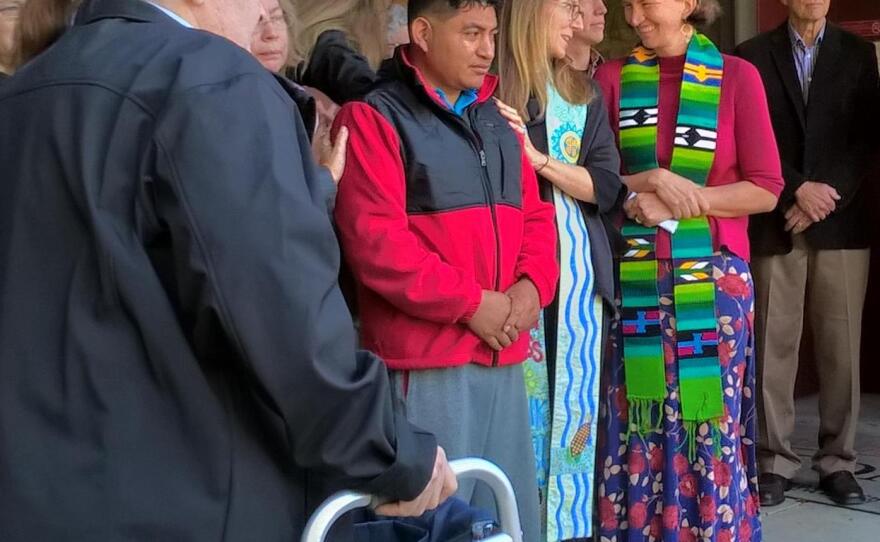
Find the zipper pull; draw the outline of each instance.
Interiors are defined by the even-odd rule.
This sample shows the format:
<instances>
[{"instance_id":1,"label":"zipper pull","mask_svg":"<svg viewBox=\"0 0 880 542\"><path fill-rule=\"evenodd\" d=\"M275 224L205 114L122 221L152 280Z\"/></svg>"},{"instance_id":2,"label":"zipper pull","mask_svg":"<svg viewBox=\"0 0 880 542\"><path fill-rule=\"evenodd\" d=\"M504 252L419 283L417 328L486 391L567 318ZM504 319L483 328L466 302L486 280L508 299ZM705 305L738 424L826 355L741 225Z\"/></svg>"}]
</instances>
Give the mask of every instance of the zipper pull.
<instances>
[{"instance_id":1,"label":"zipper pull","mask_svg":"<svg viewBox=\"0 0 880 542\"><path fill-rule=\"evenodd\" d=\"M484 151L485 150L480 150L479 153L482 167L486 167L487 166L487 162L486 155Z\"/></svg>"}]
</instances>

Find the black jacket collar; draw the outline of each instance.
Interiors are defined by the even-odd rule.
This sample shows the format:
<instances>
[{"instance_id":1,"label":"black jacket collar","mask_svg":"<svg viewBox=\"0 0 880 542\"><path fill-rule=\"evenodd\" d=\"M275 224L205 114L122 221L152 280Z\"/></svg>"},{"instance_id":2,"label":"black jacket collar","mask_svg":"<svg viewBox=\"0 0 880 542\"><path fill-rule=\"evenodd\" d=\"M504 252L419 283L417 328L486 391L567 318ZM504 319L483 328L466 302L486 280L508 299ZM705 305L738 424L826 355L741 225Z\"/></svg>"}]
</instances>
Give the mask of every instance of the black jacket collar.
<instances>
[{"instance_id":1,"label":"black jacket collar","mask_svg":"<svg viewBox=\"0 0 880 542\"><path fill-rule=\"evenodd\" d=\"M801 127L805 128L805 108L803 94L798 77L793 55L792 45L789 33L789 24L787 20L771 33L770 39L772 44L772 55L789 98L795 107Z\"/></svg>"},{"instance_id":2,"label":"black jacket collar","mask_svg":"<svg viewBox=\"0 0 880 542\"><path fill-rule=\"evenodd\" d=\"M383 62L378 73L380 80L389 79L402 81L411 88L420 89L419 93L424 95L437 105L445 110L446 106L442 103L434 90L425 80L421 72L411 61L407 45L400 45L395 51L393 58L387 61ZM481 104L487 102L493 96L498 85L498 76L491 74L486 74L482 87L478 91L477 103Z\"/></svg>"},{"instance_id":3,"label":"black jacket collar","mask_svg":"<svg viewBox=\"0 0 880 542\"><path fill-rule=\"evenodd\" d=\"M168 22L173 20L156 7L143 0L84 0L77 11L74 20L74 25L85 25L102 19L113 18L120 18L142 22Z\"/></svg>"},{"instance_id":4,"label":"black jacket collar","mask_svg":"<svg viewBox=\"0 0 880 542\"><path fill-rule=\"evenodd\" d=\"M295 103L300 113L308 135L310 140L312 140L315 132L317 117L316 101L305 89L296 83L279 74L272 74L281 86L284 91L288 94Z\"/></svg>"}]
</instances>

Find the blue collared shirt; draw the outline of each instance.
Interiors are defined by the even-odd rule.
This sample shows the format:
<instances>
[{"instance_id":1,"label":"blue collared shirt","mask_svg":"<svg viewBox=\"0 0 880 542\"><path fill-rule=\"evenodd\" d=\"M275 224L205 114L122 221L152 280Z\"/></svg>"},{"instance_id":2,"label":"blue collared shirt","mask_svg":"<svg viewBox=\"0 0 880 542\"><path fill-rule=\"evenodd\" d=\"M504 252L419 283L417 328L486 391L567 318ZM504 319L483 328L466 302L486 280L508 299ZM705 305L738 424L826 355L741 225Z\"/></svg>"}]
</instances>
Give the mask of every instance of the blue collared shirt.
<instances>
[{"instance_id":1,"label":"blue collared shirt","mask_svg":"<svg viewBox=\"0 0 880 542\"><path fill-rule=\"evenodd\" d=\"M789 33L792 44L792 48L794 60L805 104L808 102L809 95L809 91L820 48L824 37L826 26L824 26L816 37L814 44L811 46L807 46L803 39L789 22Z\"/></svg>"},{"instance_id":2,"label":"blue collared shirt","mask_svg":"<svg viewBox=\"0 0 880 542\"><path fill-rule=\"evenodd\" d=\"M193 28L193 25L172 11L159 4L152 2L148 0L144 0L149 4L160 10L171 18L187 28Z\"/></svg>"},{"instance_id":3,"label":"blue collared shirt","mask_svg":"<svg viewBox=\"0 0 880 542\"><path fill-rule=\"evenodd\" d=\"M476 89L468 89L461 92L455 104L451 104L447 96L443 90L436 88L435 91L437 95L448 109L460 117L468 107L477 101L478 97L478 93Z\"/></svg>"}]
</instances>

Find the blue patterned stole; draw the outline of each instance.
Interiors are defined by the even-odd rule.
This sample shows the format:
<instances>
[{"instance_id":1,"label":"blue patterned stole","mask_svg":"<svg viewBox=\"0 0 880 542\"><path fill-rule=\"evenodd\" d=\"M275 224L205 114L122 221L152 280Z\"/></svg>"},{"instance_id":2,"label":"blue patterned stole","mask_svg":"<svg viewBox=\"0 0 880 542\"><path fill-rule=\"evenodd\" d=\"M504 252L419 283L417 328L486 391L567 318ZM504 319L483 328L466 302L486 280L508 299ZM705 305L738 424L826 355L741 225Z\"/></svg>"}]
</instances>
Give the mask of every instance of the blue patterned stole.
<instances>
[{"instance_id":1,"label":"blue patterned stole","mask_svg":"<svg viewBox=\"0 0 880 542\"><path fill-rule=\"evenodd\" d=\"M549 374L544 359L545 348L543 315L532 335L532 358L525 365L531 411L533 439L538 467L538 479L542 500L542 510L546 515L546 540L553 541L589 537L592 533L593 487L595 461L603 314L602 300L595 290L595 280L585 216L578 201L554 187L553 196L558 231L561 274L558 301L557 337L554 382L554 405L549 405ZM549 153L554 159L575 165L580 157L581 143L588 113L587 105L570 105L552 86L548 88L549 99L546 118Z\"/></svg>"}]
</instances>

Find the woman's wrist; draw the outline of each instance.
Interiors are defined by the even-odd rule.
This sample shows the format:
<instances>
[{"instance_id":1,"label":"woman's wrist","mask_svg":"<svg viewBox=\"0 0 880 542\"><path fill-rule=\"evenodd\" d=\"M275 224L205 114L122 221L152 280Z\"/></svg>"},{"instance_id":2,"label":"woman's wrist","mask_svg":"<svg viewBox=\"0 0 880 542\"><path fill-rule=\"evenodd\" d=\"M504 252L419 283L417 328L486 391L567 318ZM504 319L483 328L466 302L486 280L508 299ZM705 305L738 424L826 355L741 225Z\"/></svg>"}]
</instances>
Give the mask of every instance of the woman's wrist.
<instances>
[{"instance_id":1,"label":"woman's wrist","mask_svg":"<svg viewBox=\"0 0 880 542\"><path fill-rule=\"evenodd\" d=\"M706 211L703 216L713 216L715 211L716 206L716 202L714 200L714 194L710 187L702 186L698 188L698 191L702 197L706 204Z\"/></svg>"},{"instance_id":2,"label":"woman's wrist","mask_svg":"<svg viewBox=\"0 0 880 542\"><path fill-rule=\"evenodd\" d=\"M551 156L539 153L536 157L532 164L533 168L534 168L536 173L539 173L545 169L549 164L551 160Z\"/></svg>"},{"instance_id":3,"label":"woman's wrist","mask_svg":"<svg viewBox=\"0 0 880 542\"><path fill-rule=\"evenodd\" d=\"M656 184L654 180L655 175L651 170L639 173L628 175L623 177L624 182L629 190L636 193L650 192L651 193L656 192Z\"/></svg>"},{"instance_id":4,"label":"woman's wrist","mask_svg":"<svg viewBox=\"0 0 880 542\"><path fill-rule=\"evenodd\" d=\"M660 168L648 171L645 175L645 191L650 192L656 193L660 187L662 182L661 177L662 174Z\"/></svg>"}]
</instances>

